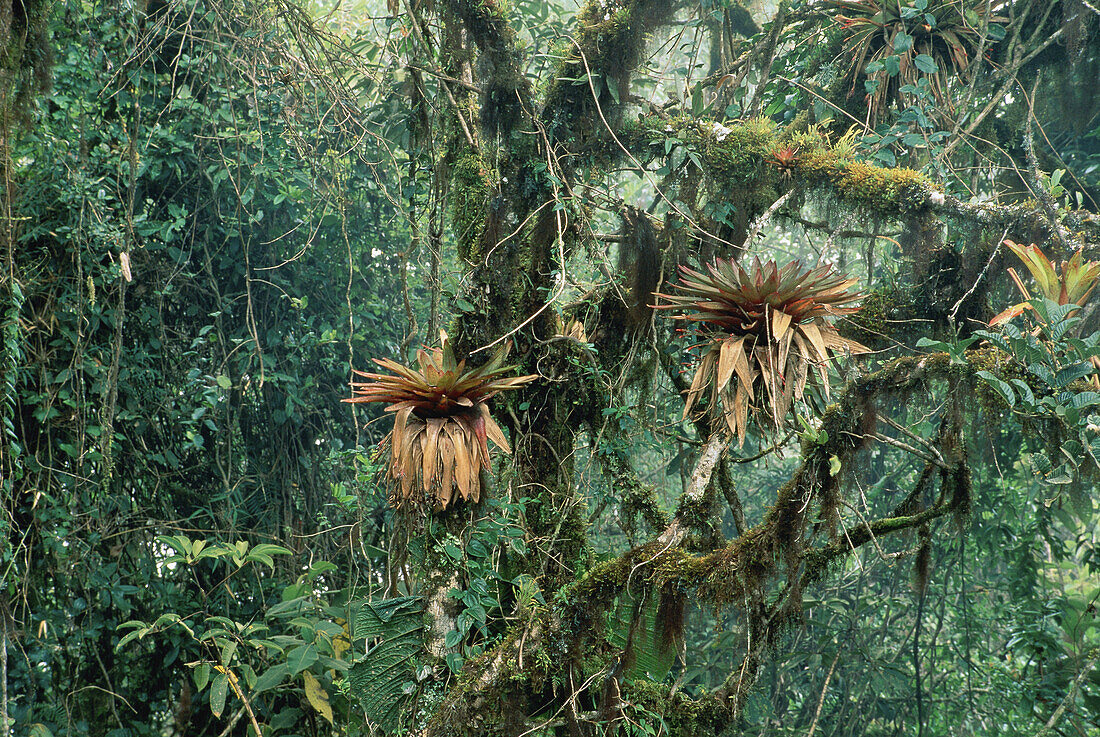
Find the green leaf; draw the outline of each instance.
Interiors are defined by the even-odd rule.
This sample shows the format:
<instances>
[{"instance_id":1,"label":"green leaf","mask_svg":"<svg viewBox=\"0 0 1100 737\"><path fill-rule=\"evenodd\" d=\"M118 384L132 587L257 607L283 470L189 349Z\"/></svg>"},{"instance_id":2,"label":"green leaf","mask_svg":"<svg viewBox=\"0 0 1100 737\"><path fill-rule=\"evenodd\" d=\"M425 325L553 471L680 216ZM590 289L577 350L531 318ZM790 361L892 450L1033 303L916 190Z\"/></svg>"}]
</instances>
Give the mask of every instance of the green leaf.
<instances>
[{"instance_id":1,"label":"green leaf","mask_svg":"<svg viewBox=\"0 0 1100 737\"><path fill-rule=\"evenodd\" d=\"M1087 391L1075 393L1070 400L1070 404L1075 408L1079 409L1087 406L1091 406L1096 404L1100 404L1100 393L1096 392Z\"/></svg>"},{"instance_id":2,"label":"green leaf","mask_svg":"<svg viewBox=\"0 0 1100 737\"><path fill-rule=\"evenodd\" d=\"M633 665L627 672L628 678L661 682L668 674L675 659L676 649L671 643L662 642L657 615L658 601L652 597L641 607L636 599L624 594L617 599L615 607L609 614L608 639L615 648L625 653L629 644Z\"/></svg>"},{"instance_id":3,"label":"green leaf","mask_svg":"<svg viewBox=\"0 0 1100 737\"><path fill-rule=\"evenodd\" d=\"M152 630L144 627L142 628L133 630L121 638L115 648L115 652L120 652L125 645L136 639L141 639Z\"/></svg>"},{"instance_id":4,"label":"green leaf","mask_svg":"<svg viewBox=\"0 0 1100 737\"><path fill-rule=\"evenodd\" d=\"M1028 385L1020 379L1012 379L1010 383L1015 386L1019 393L1021 398L1027 405L1035 405L1035 398L1033 393Z\"/></svg>"},{"instance_id":5,"label":"green leaf","mask_svg":"<svg viewBox=\"0 0 1100 737\"><path fill-rule=\"evenodd\" d=\"M228 667L237 649L238 645L236 641L226 641L223 645L221 649L220 659L223 666Z\"/></svg>"},{"instance_id":6,"label":"green leaf","mask_svg":"<svg viewBox=\"0 0 1100 737\"><path fill-rule=\"evenodd\" d=\"M418 628L423 625L419 620L423 611L423 603L420 597L409 596L377 601L360 602L352 615L353 628L352 632L355 639L393 635L395 631L394 627Z\"/></svg>"},{"instance_id":7,"label":"green leaf","mask_svg":"<svg viewBox=\"0 0 1100 737\"><path fill-rule=\"evenodd\" d=\"M917 348L938 348L942 349L947 347L947 343L937 340L933 340L930 338L919 338L917 341Z\"/></svg>"},{"instance_id":8,"label":"green leaf","mask_svg":"<svg viewBox=\"0 0 1100 737\"><path fill-rule=\"evenodd\" d=\"M192 543L186 536L170 536L158 535L156 538L158 542L169 547L179 554L184 555L191 555Z\"/></svg>"},{"instance_id":9,"label":"green leaf","mask_svg":"<svg viewBox=\"0 0 1100 737\"><path fill-rule=\"evenodd\" d=\"M352 615L355 637L377 638L381 641L370 648L365 656L352 665L348 672L348 680L351 694L358 698L368 719L386 732L397 731L407 714L410 695L404 687L407 682L415 680L415 660L423 645L423 607L419 597L401 597L388 600L361 603L361 608Z\"/></svg>"},{"instance_id":10,"label":"green leaf","mask_svg":"<svg viewBox=\"0 0 1100 737\"><path fill-rule=\"evenodd\" d=\"M291 673L295 675L308 668L316 662L319 654L314 644L308 644L293 649L287 653L287 665Z\"/></svg>"},{"instance_id":11,"label":"green leaf","mask_svg":"<svg viewBox=\"0 0 1100 737\"><path fill-rule=\"evenodd\" d=\"M206 686L209 681L210 675L210 665L203 663L195 667L194 676L194 680L196 688L196 692L201 692Z\"/></svg>"},{"instance_id":12,"label":"green leaf","mask_svg":"<svg viewBox=\"0 0 1100 737\"><path fill-rule=\"evenodd\" d=\"M1010 408L1015 406L1016 400L1015 394L1011 386L988 371L979 371L975 374L983 379L997 392Z\"/></svg>"},{"instance_id":13,"label":"green leaf","mask_svg":"<svg viewBox=\"0 0 1100 737\"><path fill-rule=\"evenodd\" d=\"M268 690L282 684L288 677L290 673L289 668L286 663L279 663L266 670L258 676L252 690L253 693L259 693Z\"/></svg>"},{"instance_id":14,"label":"green leaf","mask_svg":"<svg viewBox=\"0 0 1100 737\"><path fill-rule=\"evenodd\" d=\"M920 71L926 74L935 74L938 70L938 65L936 61L932 56L925 54L918 54L914 61L916 68Z\"/></svg>"},{"instance_id":15,"label":"green leaf","mask_svg":"<svg viewBox=\"0 0 1100 737\"><path fill-rule=\"evenodd\" d=\"M1067 366L1058 371L1054 378L1053 386L1056 388L1064 388L1074 381L1083 378L1092 374L1095 369L1087 361Z\"/></svg>"},{"instance_id":16,"label":"green leaf","mask_svg":"<svg viewBox=\"0 0 1100 737\"><path fill-rule=\"evenodd\" d=\"M213 680L211 688L210 699L210 708L215 717L220 717L224 709L228 685L228 673L219 673Z\"/></svg>"}]
</instances>

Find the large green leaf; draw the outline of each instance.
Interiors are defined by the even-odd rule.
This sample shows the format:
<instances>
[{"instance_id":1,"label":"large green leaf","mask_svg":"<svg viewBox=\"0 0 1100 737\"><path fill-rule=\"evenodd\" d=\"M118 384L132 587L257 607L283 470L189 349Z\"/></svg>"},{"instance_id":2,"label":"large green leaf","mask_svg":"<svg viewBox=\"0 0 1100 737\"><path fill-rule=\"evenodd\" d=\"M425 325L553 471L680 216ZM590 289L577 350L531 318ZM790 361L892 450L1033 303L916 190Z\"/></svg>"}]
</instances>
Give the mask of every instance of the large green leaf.
<instances>
[{"instance_id":1,"label":"large green leaf","mask_svg":"<svg viewBox=\"0 0 1100 737\"><path fill-rule=\"evenodd\" d=\"M675 660L676 648L670 643L662 642L660 623L657 616L658 610L657 600L652 598L640 605L633 597L624 596L619 598L614 609L609 614L608 638L612 645L626 653L629 638L631 651L628 660L633 663L626 673L627 677L634 680L662 681L668 674ZM631 625L633 624L633 636L631 640Z\"/></svg>"},{"instance_id":2,"label":"large green leaf","mask_svg":"<svg viewBox=\"0 0 1100 737\"><path fill-rule=\"evenodd\" d=\"M423 603L419 597L400 597L389 600L361 602L353 613L353 636L357 639L364 638L368 640L366 655L353 664L349 672L349 682L352 694L360 700L366 716L382 733L391 733L400 728L402 717L410 711L409 705L412 695L407 685L415 682L415 657L423 648Z\"/></svg>"}]
</instances>

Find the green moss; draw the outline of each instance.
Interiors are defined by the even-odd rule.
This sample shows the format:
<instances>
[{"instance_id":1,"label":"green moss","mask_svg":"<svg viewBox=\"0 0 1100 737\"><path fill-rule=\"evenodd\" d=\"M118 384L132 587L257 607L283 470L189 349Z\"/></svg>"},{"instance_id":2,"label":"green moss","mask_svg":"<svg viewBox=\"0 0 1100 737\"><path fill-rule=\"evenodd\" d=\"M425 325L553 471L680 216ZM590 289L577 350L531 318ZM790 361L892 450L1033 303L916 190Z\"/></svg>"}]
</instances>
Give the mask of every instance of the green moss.
<instances>
[{"instance_id":1,"label":"green moss","mask_svg":"<svg viewBox=\"0 0 1100 737\"><path fill-rule=\"evenodd\" d=\"M725 188L759 183L761 179L766 178L769 168L766 160L775 147L777 139L777 128L771 120L764 118L756 118L745 121L736 121L727 126L720 127L711 125L703 137L703 160L706 165L708 178Z\"/></svg>"},{"instance_id":2,"label":"green moss","mask_svg":"<svg viewBox=\"0 0 1100 737\"><path fill-rule=\"evenodd\" d=\"M986 371L1003 381L1010 382L1015 378L1027 383L1033 392L1039 396L1045 388L1010 355L993 346L988 345L967 352L967 360L974 371ZM1011 410L1005 399L985 381L976 381L974 387L978 400L979 406L996 416Z\"/></svg>"},{"instance_id":3,"label":"green moss","mask_svg":"<svg viewBox=\"0 0 1100 737\"><path fill-rule=\"evenodd\" d=\"M619 473L612 468L616 489L621 492L620 519L625 531L632 535L635 529L635 521L639 516L652 531L662 531L670 522L669 515L662 509L656 488L652 485L640 483L637 477L627 472L624 464ZM622 460L617 458L618 464L622 464Z\"/></svg>"},{"instance_id":4,"label":"green moss","mask_svg":"<svg viewBox=\"0 0 1100 737\"><path fill-rule=\"evenodd\" d=\"M895 217L923 206L928 181L921 173L905 168L885 168L859 161L848 160L843 154L831 149L808 151L799 156L795 166L796 171L808 180L828 187L831 194L839 201L852 205L858 205L890 217Z\"/></svg>"},{"instance_id":5,"label":"green moss","mask_svg":"<svg viewBox=\"0 0 1100 737\"><path fill-rule=\"evenodd\" d=\"M905 168L886 168L853 159L850 141L830 145L826 135L816 126L797 125L779 129L770 119L760 118L722 123L698 121L685 116L665 120L655 116L645 116L625 127L622 139L634 151L647 151L655 158L666 157L669 151L668 141L676 141L700 158L706 191L711 201L721 200L736 207L733 229L743 231L750 221L764 211L793 183L822 192L833 201L849 209L858 208L879 217L894 219L925 210L930 183L921 173ZM774 163L780 151L793 152L790 162L782 166ZM686 182L686 173L678 185L686 191L696 191ZM687 167L686 172L695 172L695 167Z\"/></svg>"},{"instance_id":6,"label":"green moss","mask_svg":"<svg viewBox=\"0 0 1100 737\"><path fill-rule=\"evenodd\" d=\"M861 300L859 312L847 317L841 323L843 335L865 344L874 349L884 347L891 337L896 337L894 327L888 322L897 318L896 314L899 304L896 292L875 291L868 294Z\"/></svg>"},{"instance_id":7,"label":"green moss","mask_svg":"<svg viewBox=\"0 0 1100 737\"><path fill-rule=\"evenodd\" d=\"M546 611L539 610L506 632L496 647L467 662L458 676L456 684L449 691L444 702L435 709L426 731L437 737L465 737L476 736L505 737L519 733L527 728L527 716L531 711L530 704L545 701L544 693L550 688L550 674L554 665L546 647L524 649L526 635L534 631L545 631L547 626ZM486 691L482 679L490 668L502 668L501 677L493 679L494 686Z\"/></svg>"},{"instance_id":8,"label":"green moss","mask_svg":"<svg viewBox=\"0 0 1100 737\"><path fill-rule=\"evenodd\" d=\"M503 6L492 0L453 0L449 6L462 19L464 27L481 53L482 62L480 66L482 94L480 113L483 130L490 134L505 135L512 132L522 117L524 107L529 107L529 85L517 63L520 57L514 31L509 24Z\"/></svg>"},{"instance_id":9,"label":"green moss","mask_svg":"<svg viewBox=\"0 0 1100 737\"><path fill-rule=\"evenodd\" d=\"M583 145L585 139L603 130L600 115L611 121L629 92L629 73L640 63L649 33L672 14L675 6L662 0L629 0L613 11L601 0L589 0L577 15L576 30L573 36L559 51L562 61L556 70L545 97L544 118L552 135L557 138L572 137Z\"/></svg>"},{"instance_id":10,"label":"green moss","mask_svg":"<svg viewBox=\"0 0 1100 737\"><path fill-rule=\"evenodd\" d=\"M667 728L669 737L699 737L716 734L729 721L731 714L719 700L709 696L693 699L681 690L673 690L673 686L647 681L634 681L623 685L624 700L635 707L629 715L636 724L646 720L647 715L659 716Z\"/></svg>"},{"instance_id":11,"label":"green moss","mask_svg":"<svg viewBox=\"0 0 1100 737\"><path fill-rule=\"evenodd\" d=\"M459 255L468 262L472 263L478 260L479 246L486 222L489 195L495 181L495 175L477 154L468 151L456 160L452 167L451 209L453 226L458 244Z\"/></svg>"}]
</instances>

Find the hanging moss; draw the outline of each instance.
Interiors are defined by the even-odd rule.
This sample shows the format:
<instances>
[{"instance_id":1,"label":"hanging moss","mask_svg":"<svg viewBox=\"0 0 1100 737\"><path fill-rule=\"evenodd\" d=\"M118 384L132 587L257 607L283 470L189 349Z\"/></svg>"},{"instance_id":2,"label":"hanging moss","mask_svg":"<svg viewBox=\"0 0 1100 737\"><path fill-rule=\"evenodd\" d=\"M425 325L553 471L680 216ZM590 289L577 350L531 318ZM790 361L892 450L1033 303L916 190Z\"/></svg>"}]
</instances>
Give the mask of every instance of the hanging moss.
<instances>
[{"instance_id":1,"label":"hanging moss","mask_svg":"<svg viewBox=\"0 0 1100 737\"><path fill-rule=\"evenodd\" d=\"M529 85L517 62L520 58L515 36L501 4L492 0L452 0L449 7L461 20L481 53L478 65L482 92L480 115L483 131L506 138L522 118L525 104L529 104Z\"/></svg>"},{"instance_id":2,"label":"hanging moss","mask_svg":"<svg viewBox=\"0 0 1100 737\"><path fill-rule=\"evenodd\" d=\"M605 472L609 476L620 499L619 521L629 536L634 534L636 526L636 519L640 517L652 531L662 531L670 522L669 515L661 507L656 488L652 485L642 483L620 454L607 448L598 448L596 451Z\"/></svg>"},{"instance_id":3,"label":"hanging moss","mask_svg":"<svg viewBox=\"0 0 1100 737\"><path fill-rule=\"evenodd\" d=\"M823 523L839 502L839 480L831 469L830 458L840 458L842 466L850 464L875 424L875 399L903 396L933 380L957 381L968 376L972 368L953 364L945 353L896 359L877 371L847 383L838 402L825 409L821 427L829 436L821 443L805 440L800 468L780 490L761 523L719 549L705 554L691 553L691 538L672 546L659 538L590 568L587 574L562 588L553 599L552 608L540 622L557 633L543 638L538 648L538 663L508 674L505 686L494 685L491 692L477 691L478 675L501 658L519 657L514 638L464 670L465 688L456 702L492 699L509 704L533 705L532 699L546 691L550 663L567 661L587 675L609 672L621 654L604 636L608 608L621 596L654 596L668 625L662 635L670 642L677 640L686 597L720 608L748 605L744 615L755 636L776 644L784 631L801 619L801 587L817 579L870 537L925 524L949 511L964 516L969 508L970 480L963 444L948 433L943 439L943 454L949 467L939 474L942 493L951 503L923 510L898 507L894 517L874 521L872 530L855 526L842 535L832 534L824 547L805 547L806 533L813 500L817 501ZM699 702L664 692L659 685L626 681L620 685L630 702L662 715L673 734L708 734L744 702L740 696ZM475 727L478 734L501 734L510 724L506 708L483 713ZM786 569L787 585L784 597L769 612L764 594L781 569ZM466 724L464 715L441 710L442 717ZM918 492L931 477L926 472L918 483Z\"/></svg>"},{"instance_id":4,"label":"hanging moss","mask_svg":"<svg viewBox=\"0 0 1100 737\"><path fill-rule=\"evenodd\" d=\"M895 327L891 322L897 320L897 310L899 303L896 293L892 291L875 291L868 294L861 300L859 312L845 318L842 323L844 327L843 331L845 335L874 349L884 348L897 338Z\"/></svg>"},{"instance_id":5,"label":"hanging moss","mask_svg":"<svg viewBox=\"0 0 1100 737\"><path fill-rule=\"evenodd\" d=\"M676 5L663 0L589 0L577 15L576 33L558 53L563 57L545 94L542 116L553 138L561 139L571 138L582 146L592 137L601 133L603 126L601 115L613 124L617 122L618 112L629 93L630 72L641 63L649 33L672 16Z\"/></svg>"}]
</instances>

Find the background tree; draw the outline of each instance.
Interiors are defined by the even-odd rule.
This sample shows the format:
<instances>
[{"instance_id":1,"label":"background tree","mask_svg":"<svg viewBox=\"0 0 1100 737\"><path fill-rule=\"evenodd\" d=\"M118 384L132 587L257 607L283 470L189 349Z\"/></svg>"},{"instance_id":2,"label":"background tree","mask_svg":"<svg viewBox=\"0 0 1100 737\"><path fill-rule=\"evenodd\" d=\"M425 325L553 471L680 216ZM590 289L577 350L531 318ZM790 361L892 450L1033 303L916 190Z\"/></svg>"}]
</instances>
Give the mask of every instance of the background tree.
<instances>
[{"instance_id":1,"label":"background tree","mask_svg":"<svg viewBox=\"0 0 1100 737\"><path fill-rule=\"evenodd\" d=\"M56 9L54 90L12 146L18 249L9 249L5 339L20 352L6 374L7 574L14 640L3 682L18 684L6 709L25 730L125 733L720 734L1086 733L1097 724L1093 481L1097 463L1096 314L1039 288L1089 271L1057 262L1097 259L1096 10L1089 2L822 0L757 4L594 0L576 8L541 2L414 1L304 9L287 3L155 4L130 14L79 2ZM340 406L351 371L377 357L403 364L443 326L473 372L509 342L516 373L540 379L490 401L513 453L479 478L469 501L385 508L388 447L368 449L389 431ZM1005 268L1018 262L1004 240L1036 245L1055 262L1030 288L1031 308L997 332L985 323L1019 298ZM768 273L795 258L858 277L862 310L849 315L797 267ZM649 308L660 299L697 318L714 351ZM429 410L420 447L422 499L432 458Z\"/></svg>"}]
</instances>

